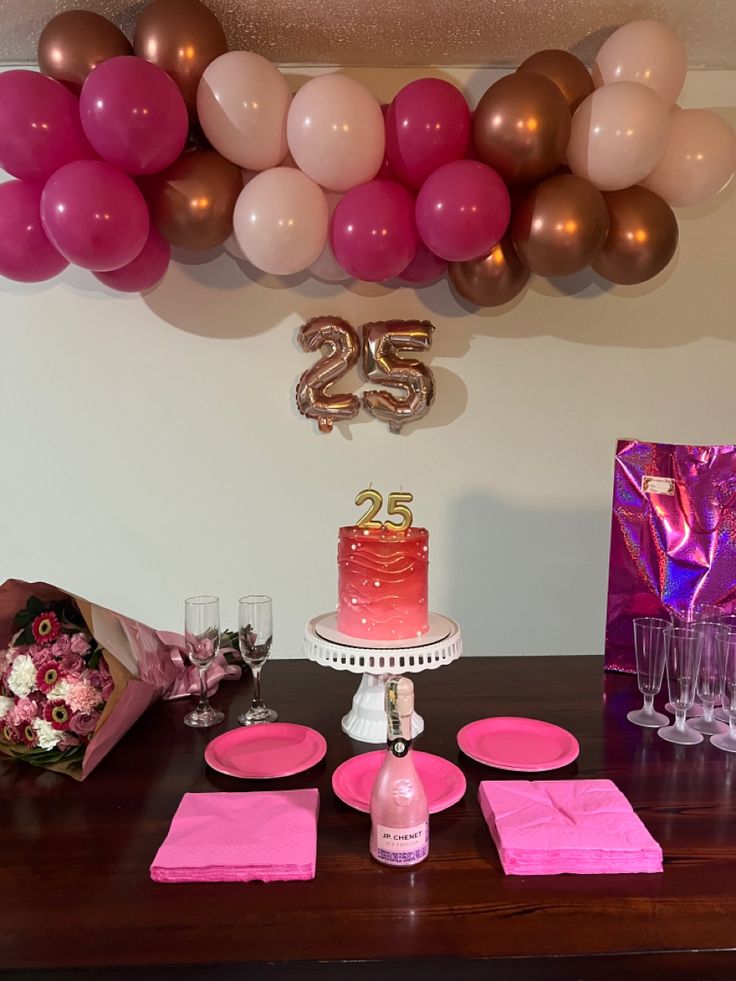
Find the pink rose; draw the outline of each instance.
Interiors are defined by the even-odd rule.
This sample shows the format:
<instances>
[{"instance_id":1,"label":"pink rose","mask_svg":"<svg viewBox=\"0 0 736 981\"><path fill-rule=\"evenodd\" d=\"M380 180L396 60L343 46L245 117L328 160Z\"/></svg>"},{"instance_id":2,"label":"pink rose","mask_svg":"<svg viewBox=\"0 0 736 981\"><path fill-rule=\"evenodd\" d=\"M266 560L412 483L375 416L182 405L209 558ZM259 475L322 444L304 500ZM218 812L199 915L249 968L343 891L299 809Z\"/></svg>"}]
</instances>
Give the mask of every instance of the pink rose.
<instances>
[{"instance_id":1,"label":"pink rose","mask_svg":"<svg viewBox=\"0 0 736 981\"><path fill-rule=\"evenodd\" d=\"M90 685L99 690L102 688L103 680L101 672L97 670L90 670L85 674L86 679Z\"/></svg>"},{"instance_id":2,"label":"pink rose","mask_svg":"<svg viewBox=\"0 0 736 981\"><path fill-rule=\"evenodd\" d=\"M70 642L70 648L73 653L80 655L86 654L89 650L90 646L87 637L82 633L77 633L72 636Z\"/></svg>"},{"instance_id":3,"label":"pink rose","mask_svg":"<svg viewBox=\"0 0 736 981\"><path fill-rule=\"evenodd\" d=\"M72 717L70 725L71 730L81 736L86 736L92 733L96 728L99 722L100 714L96 712L92 712L88 714L77 714Z\"/></svg>"},{"instance_id":4,"label":"pink rose","mask_svg":"<svg viewBox=\"0 0 736 981\"><path fill-rule=\"evenodd\" d=\"M73 748L79 745L81 741L79 737L72 732L67 730L68 731L64 731L58 744L58 749L63 750Z\"/></svg>"},{"instance_id":5,"label":"pink rose","mask_svg":"<svg viewBox=\"0 0 736 981\"><path fill-rule=\"evenodd\" d=\"M115 688L115 682L110 678L103 683L101 691L102 699L107 702Z\"/></svg>"},{"instance_id":6,"label":"pink rose","mask_svg":"<svg viewBox=\"0 0 736 981\"><path fill-rule=\"evenodd\" d=\"M37 702L27 697L18 699L8 715L11 725L20 727L30 722L39 715Z\"/></svg>"},{"instance_id":7,"label":"pink rose","mask_svg":"<svg viewBox=\"0 0 736 981\"><path fill-rule=\"evenodd\" d=\"M64 672L68 673L81 674L85 668L85 664L81 656L77 653L69 652L62 657L60 665Z\"/></svg>"},{"instance_id":8,"label":"pink rose","mask_svg":"<svg viewBox=\"0 0 736 981\"><path fill-rule=\"evenodd\" d=\"M65 656L70 650L70 640L69 636L61 633L50 648L51 652L54 657L61 658Z\"/></svg>"},{"instance_id":9,"label":"pink rose","mask_svg":"<svg viewBox=\"0 0 736 981\"><path fill-rule=\"evenodd\" d=\"M40 667L49 660L49 656L52 651L47 647L41 647L38 645L34 644L27 647L24 652L30 656L33 663L36 667Z\"/></svg>"}]
</instances>

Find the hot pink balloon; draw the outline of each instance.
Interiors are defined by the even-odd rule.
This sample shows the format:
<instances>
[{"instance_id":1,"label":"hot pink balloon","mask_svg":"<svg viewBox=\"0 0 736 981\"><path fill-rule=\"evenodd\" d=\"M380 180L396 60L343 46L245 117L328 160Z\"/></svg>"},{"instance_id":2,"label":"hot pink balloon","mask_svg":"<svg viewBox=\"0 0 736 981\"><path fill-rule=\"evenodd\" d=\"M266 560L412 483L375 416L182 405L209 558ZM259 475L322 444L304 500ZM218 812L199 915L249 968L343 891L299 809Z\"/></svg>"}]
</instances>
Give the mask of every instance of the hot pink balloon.
<instances>
[{"instance_id":1,"label":"hot pink balloon","mask_svg":"<svg viewBox=\"0 0 736 981\"><path fill-rule=\"evenodd\" d=\"M386 149L388 162L401 181L410 187L418 189L430 174L446 163L465 157L470 141L470 110L462 93L449 82L434 78L422 78L410 83L400 90L391 103L386 118Z\"/></svg>"},{"instance_id":2,"label":"hot pink balloon","mask_svg":"<svg viewBox=\"0 0 736 981\"><path fill-rule=\"evenodd\" d=\"M726 120L713 111L702 109L684 109L671 114L669 140L663 157L656 168L642 184L660 196L671 206L680 207L700 204L719 192L731 179L736 169L736 133Z\"/></svg>"},{"instance_id":3,"label":"hot pink balloon","mask_svg":"<svg viewBox=\"0 0 736 981\"><path fill-rule=\"evenodd\" d=\"M118 269L130 263L139 255L147 240L150 225L148 210L143 195L132 179L108 163L100 161L76 161L58 170L45 186L41 199L41 218L44 230L54 246L71 262L93 271L106 271Z\"/></svg>"},{"instance_id":4,"label":"hot pink balloon","mask_svg":"<svg viewBox=\"0 0 736 981\"><path fill-rule=\"evenodd\" d=\"M0 276L19 282L39 282L52 278L68 266L67 260L53 247L42 228L40 214L41 187L24 181L15 180L0 184Z\"/></svg>"},{"instance_id":5,"label":"hot pink balloon","mask_svg":"<svg viewBox=\"0 0 736 981\"><path fill-rule=\"evenodd\" d=\"M425 245L436 255L449 261L462 262L486 255L505 233L510 219L510 202L508 190L500 176L488 166L477 161L459 160L446 164L433 173L422 186L416 201L416 217L419 233Z\"/></svg>"},{"instance_id":6,"label":"hot pink balloon","mask_svg":"<svg viewBox=\"0 0 736 981\"><path fill-rule=\"evenodd\" d=\"M597 87L623 81L638 82L655 91L668 106L675 102L683 86L687 69L687 55L684 43L669 26L654 20L639 20L627 23L612 34L600 48L593 67L592 76Z\"/></svg>"},{"instance_id":7,"label":"hot pink balloon","mask_svg":"<svg viewBox=\"0 0 736 981\"><path fill-rule=\"evenodd\" d=\"M95 158L96 154L86 138L80 122L78 100L66 87L56 80L28 70L14 70L0 73L0 167L16 177L42 184L59 168L74 160Z\"/></svg>"},{"instance_id":8,"label":"hot pink balloon","mask_svg":"<svg viewBox=\"0 0 736 981\"><path fill-rule=\"evenodd\" d=\"M427 285L434 282L443 276L447 271L447 261L435 255L420 240L414 257L407 267L403 270L399 278L410 285L419 286Z\"/></svg>"},{"instance_id":9,"label":"hot pink balloon","mask_svg":"<svg viewBox=\"0 0 736 981\"><path fill-rule=\"evenodd\" d=\"M620 190L637 184L651 173L663 156L667 143L671 118L678 114L671 114L661 97L653 90L637 82L625 81L603 86L592 93L580 104L573 117L566 161L573 173L586 179L598 189L604 191Z\"/></svg>"},{"instance_id":10,"label":"hot pink balloon","mask_svg":"<svg viewBox=\"0 0 736 981\"><path fill-rule=\"evenodd\" d=\"M392 169L388 159L388 155L386 150L380 169L376 175L376 179L393 181L401 184L401 182L398 176ZM384 121L384 129L386 122L387 116L389 109L389 104L384 103L380 106Z\"/></svg>"},{"instance_id":11,"label":"hot pink balloon","mask_svg":"<svg viewBox=\"0 0 736 981\"><path fill-rule=\"evenodd\" d=\"M379 103L363 85L343 74L335 73L311 78L294 96L287 117L287 136L289 149L299 168L313 180L328 190L345 191L375 177L381 166L385 149L385 129Z\"/></svg>"},{"instance_id":12,"label":"hot pink balloon","mask_svg":"<svg viewBox=\"0 0 736 981\"><path fill-rule=\"evenodd\" d=\"M165 72L152 63L133 56L120 56L102 62L85 78L80 97L80 111L83 128L91 144L100 156L129 174L138 175L158 173L175 161L184 149L188 133L188 112L179 88Z\"/></svg>"},{"instance_id":13,"label":"hot pink balloon","mask_svg":"<svg viewBox=\"0 0 736 981\"><path fill-rule=\"evenodd\" d=\"M415 254L418 242L414 213L414 197L405 187L389 181L373 180L347 192L337 206L331 223L331 243L337 261L354 278L377 283L397 276L408 266Z\"/></svg>"},{"instance_id":14,"label":"hot pink balloon","mask_svg":"<svg viewBox=\"0 0 736 981\"><path fill-rule=\"evenodd\" d=\"M161 282L167 271L171 256L171 247L155 226L150 226L148 238L141 252L133 261L117 270L95 273L96 278L105 285L120 292L137 293L152 289Z\"/></svg>"}]
</instances>

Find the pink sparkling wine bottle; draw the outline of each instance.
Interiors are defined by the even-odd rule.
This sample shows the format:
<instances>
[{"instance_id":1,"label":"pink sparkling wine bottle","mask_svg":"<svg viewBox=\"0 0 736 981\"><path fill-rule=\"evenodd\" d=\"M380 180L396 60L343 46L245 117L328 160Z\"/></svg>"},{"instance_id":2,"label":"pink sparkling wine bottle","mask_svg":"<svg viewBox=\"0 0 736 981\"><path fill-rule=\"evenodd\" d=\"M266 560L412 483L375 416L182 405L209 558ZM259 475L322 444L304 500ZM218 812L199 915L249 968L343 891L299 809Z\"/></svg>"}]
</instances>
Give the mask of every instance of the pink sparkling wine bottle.
<instances>
[{"instance_id":1,"label":"pink sparkling wine bottle","mask_svg":"<svg viewBox=\"0 0 736 981\"><path fill-rule=\"evenodd\" d=\"M429 846L429 813L426 793L417 773L412 756L411 721L414 705L413 683L408 678L392 677L387 681L385 702L388 725L388 743L385 757L372 789L370 806L371 822L370 853L377 861L387 865L409 867L417 864L427 857Z\"/></svg>"}]
</instances>

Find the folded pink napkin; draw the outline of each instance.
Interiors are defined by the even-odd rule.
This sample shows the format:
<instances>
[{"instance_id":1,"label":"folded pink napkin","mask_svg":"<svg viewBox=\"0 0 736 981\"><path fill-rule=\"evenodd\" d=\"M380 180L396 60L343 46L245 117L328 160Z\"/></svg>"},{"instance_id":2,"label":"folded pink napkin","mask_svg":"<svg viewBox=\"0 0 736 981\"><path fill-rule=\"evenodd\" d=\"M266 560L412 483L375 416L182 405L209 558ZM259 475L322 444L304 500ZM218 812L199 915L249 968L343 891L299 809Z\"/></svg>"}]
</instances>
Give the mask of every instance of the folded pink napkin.
<instances>
[{"instance_id":1,"label":"folded pink napkin","mask_svg":"<svg viewBox=\"0 0 736 981\"><path fill-rule=\"evenodd\" d=\"M587 873L662 872L662 851L635 813L627 799L610 780L561 780L557 781L485 781L480 784L479 801L506 874L524 875L570 873Z\"/></svg>"},{"instance_id":2,"label":"folded pink napkin","mask_svg":"<svg viewBox=\"0 0 736 981\"><path fill-rule=\"evenodd\" d=\"M317 789L239 793L185 793L174 816L168 834L150 867L151 879L159 882L262 881L311 880L315 874L319 794Z\"/></svg>"}]
</instances>

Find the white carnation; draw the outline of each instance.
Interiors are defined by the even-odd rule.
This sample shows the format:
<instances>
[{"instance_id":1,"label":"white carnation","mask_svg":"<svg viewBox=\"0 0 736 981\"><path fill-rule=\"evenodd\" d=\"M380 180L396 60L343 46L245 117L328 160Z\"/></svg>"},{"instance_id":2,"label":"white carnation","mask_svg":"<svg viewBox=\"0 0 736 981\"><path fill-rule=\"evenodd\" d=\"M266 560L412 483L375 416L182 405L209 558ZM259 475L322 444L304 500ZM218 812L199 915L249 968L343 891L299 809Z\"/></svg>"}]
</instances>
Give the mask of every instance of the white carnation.
<instances>
[{"instance_id":1,"label":"white carnation","mask_svg":"<svg viewBox=\"0 0 736 981\"><path fill-rule=\"evenodd\" d=\"M0 696L0 719L1 721L14 705L14 700L8 697L4 696Z\"/></svg>"},{"instance_id":2,"label":"white carnation","mask_svg":"<svg viewBox=\"0 0 736 981\"><path fill-rule=\"evenodd\" d=\"M31 723L38 736L38 744L41 749L46 750L54 749L60 740L62 733L54 729L51 723L43 719L36 718Z\"/></svg>"},{"instance_id":3,"label":"white carnation","mask_svg":"<svg viewBox=\"0 0 736 981\"><path fill-rule=\"evenodd\" d=\"M71 686L70 682L64 679L57 682L57 684L48 692L46 697L50 701L61 701L68 702L69 693L72 686Z\"/></svg>"},{"instance_id":4,"label":"white carnation","mask_svg":"<svg viewBox=\"0 0 736 981\"><path fill-rule=\"evenodd\" d=\"M36 687L36 667L31 657L24 654L16 657L7 680L7 686L14 695L19 698L27 697Z\"/></svg>"}]
</instances>

